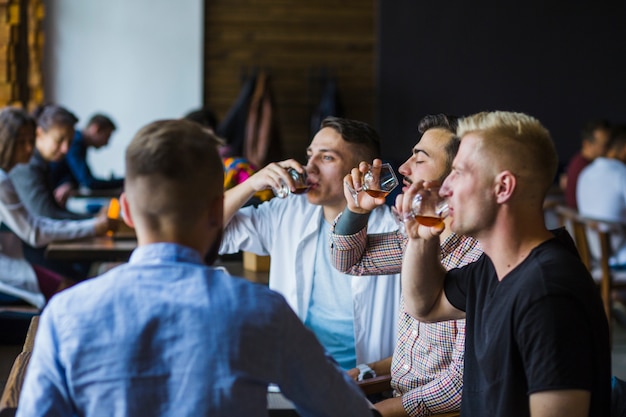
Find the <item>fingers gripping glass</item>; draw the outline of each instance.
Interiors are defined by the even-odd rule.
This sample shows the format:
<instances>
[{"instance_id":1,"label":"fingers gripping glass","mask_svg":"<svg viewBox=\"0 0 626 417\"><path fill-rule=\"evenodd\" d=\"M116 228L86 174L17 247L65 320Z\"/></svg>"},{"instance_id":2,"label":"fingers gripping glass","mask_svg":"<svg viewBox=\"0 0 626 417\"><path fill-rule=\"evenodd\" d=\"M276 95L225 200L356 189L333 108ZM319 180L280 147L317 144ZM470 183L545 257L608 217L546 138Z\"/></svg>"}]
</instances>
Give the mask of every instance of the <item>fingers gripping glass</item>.
<instances>
[{"instance_id":1,"label":"fingers gripping glass","mask_svg":"<svg viewBox=\"0 0 626 417\"><path fill-rule=\"evenodd\" d=\"M288 173L294 181L295 185L295 191L291 191L288 184L281 180L280 187L276 188L272 188L275 195L280 198L286 198L290 193L297 194L301 194L305 193L309 190L310 186L307 182L307 176L306 172L300 173L292 168L288 168Z\"/></svg>"},{"instance_id":2,"label":"fingers gripping glass","mask_svg":"<svg viewBox=\"0 0 626 417\"><path fill-rule=\"evenodd\" d=\"M430 227L441 227L449 212L448 205L446 198L439 195L439 188L433 188L423 189L418 192L412 200L411 205L411 211L402 216L394 209L394 213L401 232L406 235L405 222L411 220L416 220L419 224Z\"/></svg>"},{"instance_id":3,"label":"fingers gripping glass","mask_svg":"<svg viewBox=\"0 0 626 417\"><path fill-rule=\"evenodd\" d=\"M389 163L385 163L379 167L372 167L363 175L362 182L362 188L356 191L350 184L346 183L347 186L354 199L356 207L359 207L358 198L358 193L363 191L374 198L385 198L391 191L397 187L399 183L394 171Z\"/></svg>"}]
</instances>

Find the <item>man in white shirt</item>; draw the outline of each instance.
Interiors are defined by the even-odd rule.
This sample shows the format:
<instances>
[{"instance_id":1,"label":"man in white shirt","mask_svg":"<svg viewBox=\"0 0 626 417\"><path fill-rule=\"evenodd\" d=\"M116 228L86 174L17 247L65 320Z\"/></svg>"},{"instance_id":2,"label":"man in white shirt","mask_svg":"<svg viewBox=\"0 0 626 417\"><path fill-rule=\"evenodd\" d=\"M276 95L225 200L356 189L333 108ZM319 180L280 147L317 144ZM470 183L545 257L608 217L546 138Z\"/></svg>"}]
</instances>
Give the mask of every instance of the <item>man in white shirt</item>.
<instances>
[{"instance_id":1,"label":"man in white shirt","mask_svg":"<svg viewBox=\"0 0 626 417\"><path fill-rule=\"evenodd\" d=\"M283 295L300 318L316 335L322 344L344 369L354 368L357 363L366 363L392 354L400 296L400 281L398 275L362 277L352 277L336 271L330 264L329 236L330 224L346 206L342 178L362 160L372 160L379 156L380 141L376 131L363 122L333 117L329 117L322 122L320 131L316 134L307 150L308 163L304 166L292 159L270 164L244 182L225 193L224 223L226 227L220 253L232 253L242 250L271 256L269 286ZM282 180L295 191L293 180L287 173L287 167L308 174L309 192L305 195L291 195L284 199L275 198L257 207L242 207L255 192L278 186ZM368 230L372 233L381 233L398 229L389 209L386 205L375 210L369 220Z\"/></svg>"},{"instance_id":2,"label":"man in white shirt","mask_svg":"<svg viewBox=\"0 0 626 417\"><path fill-rule=\"evenodd\" d=\"M608 144L605 155L597 158L580 173L577 190L577 201L580 215L603 220L626 223L626 127L622 126L615 129ZM612 243L615 250L615 256L609 261L614 265L626 265L626 239L622 236L617 236ZM596 257L600 254L593 241L590 241L590 248Z\"/></svg>"}]
</instances>

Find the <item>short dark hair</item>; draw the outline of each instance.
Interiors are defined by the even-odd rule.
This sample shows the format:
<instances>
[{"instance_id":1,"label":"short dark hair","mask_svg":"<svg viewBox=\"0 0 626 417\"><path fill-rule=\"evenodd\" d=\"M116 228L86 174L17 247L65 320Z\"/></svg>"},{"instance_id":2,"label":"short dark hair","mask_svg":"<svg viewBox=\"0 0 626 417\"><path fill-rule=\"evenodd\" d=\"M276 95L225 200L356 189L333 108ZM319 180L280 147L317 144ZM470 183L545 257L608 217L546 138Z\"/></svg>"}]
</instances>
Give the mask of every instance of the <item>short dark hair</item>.
<instances>
[{"instance_id":1,"label":"short dark hair","mask_svg":"<svg viewBox=\"0 0 626 417\"><path fill-rule=\"evenodd\" d=\"M194 122L182 119L172 119L152 122L139 130L129 145L126 151L126 165L127 177L133 177L157 174L168 179L184 181L188 178L193 176L193 172L207 164L216 152L216 146L219 140L208 130L203 128ZM221 166L216 171L224 171ZM221 159L215 160L221 165Z\"/></svg>"},{"instance_id":2,"label":"short dark hair","mask_svg":"<svg viewBox=\"0 0 626 417\"><path fill-rule=\"evenodd\" d=\"M626 125L617 125L611 129L611 133L610 138L607 144L606 151L605 153L611 151L621 151L626 145Z\"/></svg>"},{"instance_id":3,"label":"short dark hair","mask_svg":"<svg viewBox=\"0 0 626 417\"><path fill-rule=\"evenodd\" d=\"M329 116L324 119L321 123L320 129L327 127L331 128L338 132L345 141L355 145L355 147L358 151L356 156L359 161L371 161L376 158L380 158L380 153L381 143L380 138L376 130L366 123L351 119Z\"/></svg>"},{"instance_id":4,"label":"short dark hair","mask_svg":"<svg viewBox=\"0 0 626 417\"><path fill-rule=\"evenodd\" d=\"M0 111L0 169L7 171L11 170L11 165L15 151L15 147L20 129L25 126L32 128L34 133L36 126L35 119L22 109L14 107L6 107Z\"/></svg>"},{"instance_id":5,"label":"short dark hair","mask_svg":"<svg viewBox=\"0 0 626 417\"><path fill-rule=\"evenodd\" d=\"M581 132L581 140L594 143L595 139L594 132L599 129L607 130L611 130L611 125L609 121L605 119L594 119L596 120L591 120L586 123Z\"/></svg>"},{"instance_id":6,"label":"short dark hair","mask_svg":"<svg viewBox=\"0 0 626 417\"><path fill-rule=\"evenodd\" d=\"M154 121L139 130L126 149L125 160L126 169L125 188L129 198L135 191L135 184L144 180L150 190L144 189L145 194L132 197L138 209L150 227L157 228L161 218L171 218L179 225L191 225L206 208L208 203L223 194L224 169L217 148L217 141L211 131L191 121L182 119Z\"/></svg>"},{"instance_id":7,"label":"short dark hair","mask_svg":"<svg viewBox=\"0 0 626 417\"><path fill-rule=\"evenodd\" d=\"M458 151L460 144L460 138L456 135L459 118L456 116L439 113L441 114L429 115L424 116L420 121L418 125L418 131L420 135L419 141L425 132L431 129L441 129L449 131L452 135L451 140L445 145L446 157L446 170L444 176L444 178L450 173L453 161Z\"/></svg>"},{"instance_id":8,"label":"short dark hair","mask_svg":"<svg viewBox=\"0 0 626 417\"><path fill-rule=\"evenodd\" d=\"M205 127L215 130L217 126L217 119L215 115L212 110L206 107L204 107L199 109L191 111L184 116L185 119L193 121L200 124Z\"/></svg>"},{"instance_id":9,"label":"short dark hair","mask_svg":"<svg viewBox=\"0 0 626 417\"><path fill-rule=\"evenodd\" d=\"M87 126L91 125L95 125L103 129L110 129L111 131L116 130L116 126L110 117L104 114L100 113L95 113L97 114L92 115L87 124Z\"/></svg>"},{"instance_id":10,"label":"short dark hair","mask_svg":"<svg viewBox=\"0 0 626 417\"><path fill-rule=\"evenodd\" d=\"M458 126L458 117L441 113L439 114L431 115L427 115L423 117L420 121L418 125L418 130L421 135L430 129L437 128L448 130L456 135L456 131Z\"/></svg>"},{"instance_id":11,"label":"short dark hair","mask_svg":"<svg viewBox=\"0 0 626 417\"><path fill-rule=\"evenodd\" d=\"M54 104L49 104L44 106L38 111L37 124L42 130L47 131L52 127L58 125L62 125L74 127L78 120L78 119L72 112L61 106Z\"/></svg>"}]
</instances>

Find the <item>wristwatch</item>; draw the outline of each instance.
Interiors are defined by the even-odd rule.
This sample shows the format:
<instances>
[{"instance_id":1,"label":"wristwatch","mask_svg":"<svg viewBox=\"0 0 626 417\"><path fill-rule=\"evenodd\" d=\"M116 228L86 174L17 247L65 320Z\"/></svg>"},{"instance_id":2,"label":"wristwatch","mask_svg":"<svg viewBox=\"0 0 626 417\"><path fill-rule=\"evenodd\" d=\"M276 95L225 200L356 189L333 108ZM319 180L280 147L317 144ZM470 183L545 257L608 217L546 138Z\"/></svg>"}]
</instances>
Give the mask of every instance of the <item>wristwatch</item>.
<instances>
[{"instance_id":1,"label":"wristwatch","mask_svg":"<svg viewBox=\"0 0 626 417\"><path fill-rule=\"evenodd\" d=\"M376 374L374 370L370 368L367 364L360 364L356 366L359 370L359 374L357 380L360 381L376 377Z\"/></svg>"}]
</instances>

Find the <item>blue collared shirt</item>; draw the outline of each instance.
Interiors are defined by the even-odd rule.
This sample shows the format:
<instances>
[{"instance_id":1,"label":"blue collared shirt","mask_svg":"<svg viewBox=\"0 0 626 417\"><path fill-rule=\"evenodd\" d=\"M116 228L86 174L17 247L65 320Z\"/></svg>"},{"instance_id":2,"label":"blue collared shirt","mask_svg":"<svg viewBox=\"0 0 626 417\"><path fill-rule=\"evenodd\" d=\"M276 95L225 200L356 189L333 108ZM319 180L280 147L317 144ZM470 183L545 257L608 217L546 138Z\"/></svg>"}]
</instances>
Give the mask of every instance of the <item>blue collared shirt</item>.
<instances>
[{"instance_id":1,"label":"blue collared shirt","mask_svg":"<svg viewBox=\"0 0 626 417\"><path fill-rule=\"evenodd\" d=\"M129 262L101 276L80 284L53 297L41 318L33 353L21 395L18 416L263 416L267 415L266 395L268 382L277 383L286 397L291 399L302 416L363 416L369 414L368 404L357 387L324 352L312 333L306 329L281 296L263 286L230 276L222 270L205 266L197 252L179 245L160 243L140 247L134 251Z\"/></svg>"}]
</instances>

